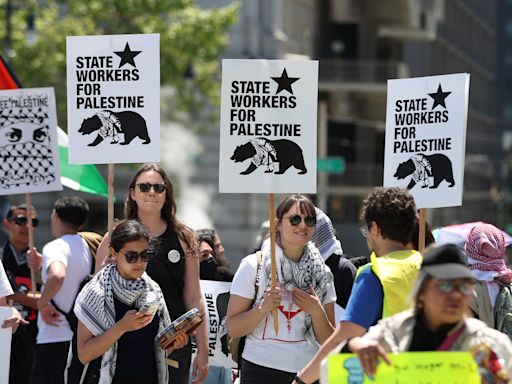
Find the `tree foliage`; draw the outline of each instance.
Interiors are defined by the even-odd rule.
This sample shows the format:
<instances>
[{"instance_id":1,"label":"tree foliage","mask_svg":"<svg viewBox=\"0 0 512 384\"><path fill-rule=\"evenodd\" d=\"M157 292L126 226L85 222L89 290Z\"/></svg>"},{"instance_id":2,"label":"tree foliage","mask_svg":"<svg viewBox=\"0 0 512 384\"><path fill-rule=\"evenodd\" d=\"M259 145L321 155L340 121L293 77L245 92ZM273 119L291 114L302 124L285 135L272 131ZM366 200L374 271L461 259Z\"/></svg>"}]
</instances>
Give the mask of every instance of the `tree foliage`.
<instances>
[{"instance_id":1,"label":"tree foliage","mask_svg":"<svg viewBox=\"0 0 512 384\"><path fill-rule=\"evenodd\" d=\"M12 33L10 34L11 46L8 58L24 87L55 86L60 124L65 123L66 109L66 67L65 36L119 34L160 33L160 56L161 84L174 86L175 92L168 104L196 115L206 105L218 105L219 97L219 57L227 43L227 31L236 19L238 5L234 3L228 6L209 10L201 9L191 0L47 0L37 2L33 0L10 0L16 7L11 14ZM30 13L35 14L35 26L37 33L37 41L30 45L26 38L27 18ZM4 1L0 17L5 27L6 0ZM7 28L0 28L0 34L4 43Z\"/></svg>"}]
</instances>

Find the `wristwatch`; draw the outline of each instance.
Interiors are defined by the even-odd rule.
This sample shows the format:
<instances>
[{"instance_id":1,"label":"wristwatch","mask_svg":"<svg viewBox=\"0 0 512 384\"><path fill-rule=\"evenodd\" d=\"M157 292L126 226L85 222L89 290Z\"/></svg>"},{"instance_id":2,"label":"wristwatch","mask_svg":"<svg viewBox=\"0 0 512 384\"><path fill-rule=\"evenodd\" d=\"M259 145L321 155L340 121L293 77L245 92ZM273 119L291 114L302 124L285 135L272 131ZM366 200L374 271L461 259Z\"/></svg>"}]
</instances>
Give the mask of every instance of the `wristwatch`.
<instances>
[{"instance_id":1,"label":"wristwatch","mask_svg":"<svg viewBox=\"0 0 512 384\"><path fill-rule=\"evenodd\" d=\"M298 372L294 379L295 383L298 384L307 384L304 381L299 378L299 374Z\"/></svg>"}]
</instances>

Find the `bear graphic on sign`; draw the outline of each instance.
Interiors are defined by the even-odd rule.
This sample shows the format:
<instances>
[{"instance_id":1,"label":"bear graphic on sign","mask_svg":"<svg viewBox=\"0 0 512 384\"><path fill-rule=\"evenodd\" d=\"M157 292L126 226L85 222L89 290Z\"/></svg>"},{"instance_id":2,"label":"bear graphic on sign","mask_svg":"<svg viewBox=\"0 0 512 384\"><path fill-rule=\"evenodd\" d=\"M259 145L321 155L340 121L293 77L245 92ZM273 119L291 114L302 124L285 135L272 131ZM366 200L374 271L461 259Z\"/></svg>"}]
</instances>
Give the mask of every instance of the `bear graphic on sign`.
<instances>
[{"instance_id":1,"label":"bear graphic on sign","mask_svg":"<svg viewBox=\"0 0 512 384\"><path fill-rule=\"evenodd\" d=\"M302 149L293 141L284 139L276 140L271 140L260 137L251 140L244 144L236 147L233 154L230 159L236 163L245 161L251 158L251 162L248 168L239 174L246 175L253 173L259 166L265 168L265 173L283 174L292 166L301 171L297 174L306 174L307 170L304 161Z\"/></svg>"},{"instance_id":2,"label":"bear graphic on sign","mask_svg":"<svg viewBox=\"0 0 512 384\"><path fill-rule=\"evenodd\" d=\"M148 144L152 141L149 136L145 119L139 114L133 111L113 112L109 110L102 110L83 121L78 132L84 135L88 135L97 132L98 134L94 141L88 144L88 146L96 146L109 137L111 137L110 144L128 145L134 138L138 137L143 140L142 144ZM120 143L120 134L124 134L124 141Z\"/></svg>"},{"instance_id":3,"label":"bear graphic on sign","mask_svg":"<svg viewBox=\"0 0 512 384\"><path fill-rule=\"evenodd\" d=\"M437 189L441 182L445 180L449 183L448 187L452 188L455 184L453 176L452 164L450 160L446 155L442 154L425 155L423 154L416 154L403 163L400 163L394 175L394 177L400 180L405 178L411 175L411 179L407 187L410 191L416 184L420 184L421 188Z\"/></svg>"}]
</instances>

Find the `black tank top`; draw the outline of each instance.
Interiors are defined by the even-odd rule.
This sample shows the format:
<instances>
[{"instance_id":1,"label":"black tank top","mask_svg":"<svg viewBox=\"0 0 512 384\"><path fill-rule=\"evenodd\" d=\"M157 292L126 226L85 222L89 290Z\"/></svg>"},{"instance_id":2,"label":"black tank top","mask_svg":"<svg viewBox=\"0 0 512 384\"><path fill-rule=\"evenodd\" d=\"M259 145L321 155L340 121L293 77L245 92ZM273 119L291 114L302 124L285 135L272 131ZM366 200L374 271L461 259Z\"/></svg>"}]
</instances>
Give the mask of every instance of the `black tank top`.
<instances>
[{"instance_id":1,"label":"black tank top","mask_svg":"<svg viewBox=\"0 0 512 384\"><path fill-rule=\"evenodd\" d=\"M185 269L185 255L180 243L176 232L172 230L168 226L165 232L157 238L156 251L155 257L149 261L146 271L150 277L158 283L162 291L172 320L174 320L186 312L183 296ZM169 253L176 254L173 250L179 252L179 259L171 257L172 261L169 260Z\"/></svg>"}]
</instances>

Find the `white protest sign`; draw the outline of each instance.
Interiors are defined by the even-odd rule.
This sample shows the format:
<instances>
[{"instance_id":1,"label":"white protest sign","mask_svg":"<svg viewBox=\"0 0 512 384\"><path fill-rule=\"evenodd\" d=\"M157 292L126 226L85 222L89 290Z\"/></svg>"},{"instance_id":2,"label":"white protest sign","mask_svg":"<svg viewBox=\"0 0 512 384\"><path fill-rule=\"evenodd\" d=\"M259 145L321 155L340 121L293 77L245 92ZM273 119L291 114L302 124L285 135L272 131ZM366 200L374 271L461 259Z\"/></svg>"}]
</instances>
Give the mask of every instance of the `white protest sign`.
<instances>
[{"instance_id":1,"label":"white protest sign","mask_svg":"<svg viewBox=\"0 0 512 384\"><path fill-rule=\"evenodd\" d=\"M54 88L28 88L26 89L4 90L0 91L0 195L34 192L41 192L62 190L60 179L60 167L57 132L57 123Z\"/></svg>"},{"instance_id":2,"label":"white protest sign","mask_svg":"<svg viewBox=\"0 0 512 384\"><path fill-rule=\"evenodd\" d=\"M384 186L389 187L393 186L406 188L413 194L417 208L430 208L460 206L462 202L466 132L469 90L469 74L455 74L395 80L388 80L384 172Z\"/></svg>"},{"instance_id":3,"label":"white protest sign","mask_svg":"<svg viewBox=\"0 0 512 384\"><path fill-rule=\"evenodd\" d=\"M219 192L224 193L293 193L297 192L316 193L317 133L318 61L256 60L223 60L222 67L219 178Z\"/></svg>"},{"instance_id":4,"label":"white protest sign","mask_svg":"<svg viewBox=\"0 0 512 384\"><path fill-rule=\"evenodd\" d=\"M160 158L160 79L159 34L135 34L130 35L78 36L66 37L67 55L67 91L68 113L69 158L70 164L159 162Z\"/></svg>"},{"instance_id":5,"label":"white protest sign","mask_svg":"<svg viewBox=\"0 0 512 384\"><path fill-rule=\"evenodd\" d=\"M200 284L208 318L208 322L207 326L208 332L209 358L209 366L236 367L236 365L232 360L228 348L226 317L227 307L230 294L231 282L225 282L213 281L205 280L201 280ZM196 347L193 342L193 352L196 353Z\"/></svg>"},{"instance_id":6,"label":"white protest sign","mask_svg":"<svg viewBox=\"0 0 512 384\"><path fill-rule=\"evenodd\" d=\"M12 328L0 328L0 384L9 384L9 378L10 358L11 348ZM0 306L0 324L2 324L4 320L8 318L12 315L13 311L12 307L6 307Z\"/></svg>"}]
</instances>

